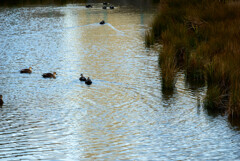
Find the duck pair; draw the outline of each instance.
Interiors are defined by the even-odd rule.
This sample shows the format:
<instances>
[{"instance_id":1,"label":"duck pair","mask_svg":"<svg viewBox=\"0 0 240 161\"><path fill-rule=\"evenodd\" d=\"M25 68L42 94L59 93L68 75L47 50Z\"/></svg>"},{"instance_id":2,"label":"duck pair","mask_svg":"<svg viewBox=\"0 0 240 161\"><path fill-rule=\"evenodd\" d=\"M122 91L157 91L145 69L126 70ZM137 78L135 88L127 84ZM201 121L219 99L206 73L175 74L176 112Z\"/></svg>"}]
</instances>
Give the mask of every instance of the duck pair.
<instances>
[{"instance_id":1,"label":"duck pair","mask_svg":"<svg viewBox=\"0 0 240 161\"><path fill-rule=\"evenodd\" d=\"M107 6L104 6L101 8L106 9L107 9ZM113 9L114 9L114 6L111 6L108 8Z\"/></svg>"},{"instance_id":2,"label":"duck pair","mask_svg":"<svg viewBox=\"0 0 240 161\"><path fill-rule=\"evenodd\" d=\"M92 82L90 78L88 76L87 80L83 75L82 73L81 76L79 79L81 81L85 81L85 84L90 85L92 84Z\"/></svg>"},{"instance_id":3,"label":"duck pair","mask_svg":"<svg viewBox=\"0 0 240 161\"><path fill-rule=\"evenodd\" d=\"M46 73L42 74L42 77L45 78L56 78L56 74L57 76L56 72L52 72L54 73ZM24 69L20 70L20 73L26 73L31 74L32 72L32 67L27 68L29 69Z\"/></svg>"},{"instance_id":4,"label":"duck pair","mask_svg":"<svg viewBox=\"0 0 240 161\"><path fill-rule=\"evenodd\" d=\"M105 5L101 8L106 9L108 8L106 7L110 4L106 2L103 2L103 5ZM114 6L112 5L111 4L109 8L111 9L114 9Z\"/></svg>"}]
</instances>

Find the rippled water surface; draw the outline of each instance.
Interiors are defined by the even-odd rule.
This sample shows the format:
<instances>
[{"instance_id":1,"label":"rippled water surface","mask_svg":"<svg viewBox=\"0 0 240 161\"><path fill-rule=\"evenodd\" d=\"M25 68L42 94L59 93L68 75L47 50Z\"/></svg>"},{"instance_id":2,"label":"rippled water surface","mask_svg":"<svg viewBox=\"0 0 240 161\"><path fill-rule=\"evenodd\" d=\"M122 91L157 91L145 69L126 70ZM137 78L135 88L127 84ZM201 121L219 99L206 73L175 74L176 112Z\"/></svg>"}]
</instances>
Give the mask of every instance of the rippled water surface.
<instances>
[{"instance_id":1,"label":"rippled water surface","mask_svg":"<svg viewBox=\"0 0 240 161\"><path fill-rule=\"evenodd\" d=\"M225 117L208 115L202 107L202 100L205 94L205 87L194 89L186 82L183 73L178 74L176 88L173 93L163 93L161 89L161 72L158 66L158 53L151 49L146 49L144 43L144 34L153 17L154 9L144 9L130 5L119 5L113 10L102 10L102 4L94 4L93 9L86 9L83 4L75 4L60 6L40 6L0 8L0 92L3 96L5 104L0 110L0 160L33 160L37 159L50 160L159 160L240 160L240 136L238 131L228 123ZM81 73L91 78L93 83L90 87L78 80ZM58 74L56 79L43 79L40 74L54 71ZM32 74L20 74L19 70L30 66L34 69ZM98 23L102 20L106 20L105 26Z\"/></svg>"}]
</instances>

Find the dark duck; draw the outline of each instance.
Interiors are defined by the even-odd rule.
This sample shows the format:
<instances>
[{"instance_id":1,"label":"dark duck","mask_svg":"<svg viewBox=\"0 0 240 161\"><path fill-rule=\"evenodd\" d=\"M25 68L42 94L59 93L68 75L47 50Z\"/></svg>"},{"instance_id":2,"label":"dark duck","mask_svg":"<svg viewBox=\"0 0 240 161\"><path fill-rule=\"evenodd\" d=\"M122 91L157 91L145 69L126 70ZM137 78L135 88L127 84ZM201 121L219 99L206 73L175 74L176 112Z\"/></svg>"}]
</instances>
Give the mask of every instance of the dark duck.
<instances>
[{"instance_id":1,"label":"dark duck","mask_svg":"<svg viewBox=\"0 0 240 161\"><path fill-rule=\"evenodd\" d=\"M86 5L86 8L92 8L92 5Z\"/></svg>"},{"instance_id":2,"label":"dark duck","mask_svg":"<svg viewBox=\"0 0 240 161\"><path fill-rule=\"evenodd\" d=\"M29 69L24 69L20 70L20 73L28 73L28 74L32 73L32 67L27 68Z\"/></svg>"},{"instance_id":3,"label":"dark duck","mask_svg":"<svg viewBox=\"0 0 240 161\"><path fill-rule=\"evenodd\" d=\"M0 95L0 106L2 106L4 102L3 103L2 95Z\"/></svg>"},{"instance_id":4,"label":"dark duck","mask_svg":"<svg viewBox=\"0 0 240 161\"><path fill-rule=\"evenodd\" d=\"M101 25L105 24L105 21L103 19L100 23Z\"/></svg>"},{"instance_id":5,"label":"dark duck","mask_svg":"<svg viewBox=\"0 0 240 161\"><path fill-rule=\"evenodd\" d=\"M81 76L79 79L81 81L86 81L86 79L83 75L82 73Z\"/></svg>"},{"instance_id":6,"label":"dark duck","mask_svg":"<svg viewBox=\"0 0 240 161\"><path fill-rule=\"evenodd\" d=\"M92 82L90 78L88 77L86 81L85 80L85 84L90 85L92 84Z\"/></svg>"},{"instance_id":7,"label":"dark duck","mask_svg":"<svg viewBox=\"0 0 240 161\"><path fill-rule=\"evenodd\" d=\"M55 73L57 72L52 72L54 73L46 73L42 74L42 77L45 78L54 78L55 79L57 74Z\"/></svg>"}]
</instances>

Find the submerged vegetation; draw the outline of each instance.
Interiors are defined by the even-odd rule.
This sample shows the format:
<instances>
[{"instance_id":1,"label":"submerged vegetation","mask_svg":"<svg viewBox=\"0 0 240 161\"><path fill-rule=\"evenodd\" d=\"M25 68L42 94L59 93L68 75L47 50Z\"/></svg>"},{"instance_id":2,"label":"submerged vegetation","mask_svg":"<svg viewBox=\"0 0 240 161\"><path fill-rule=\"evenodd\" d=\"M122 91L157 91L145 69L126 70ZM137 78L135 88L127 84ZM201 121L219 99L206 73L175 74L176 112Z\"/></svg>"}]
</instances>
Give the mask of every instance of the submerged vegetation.
<instances>
[{"instance_id":1,"label":"submerged vegetation","mask_svg":"<svg viewBox=\"0 0 240 161\"><path fill-rule=\"evenodd\" d=\"M233 119L240 118L240 49L239 45L240 39L240 1L210 0L162 0L160 6L159 13L155 18L151 25L152 29L146 32L146 45L149 46L155 43L160 43L163 45L163 49L160 54L159 63L162 70L162 77L164 88L169 89L174 88L174 78L178 69L184 69L187 79L196 82L207 82L208 89L204 104L207 109L219 111L220 110L225 110L228 114L229 118Z\"/></svg>"}]
</instances>

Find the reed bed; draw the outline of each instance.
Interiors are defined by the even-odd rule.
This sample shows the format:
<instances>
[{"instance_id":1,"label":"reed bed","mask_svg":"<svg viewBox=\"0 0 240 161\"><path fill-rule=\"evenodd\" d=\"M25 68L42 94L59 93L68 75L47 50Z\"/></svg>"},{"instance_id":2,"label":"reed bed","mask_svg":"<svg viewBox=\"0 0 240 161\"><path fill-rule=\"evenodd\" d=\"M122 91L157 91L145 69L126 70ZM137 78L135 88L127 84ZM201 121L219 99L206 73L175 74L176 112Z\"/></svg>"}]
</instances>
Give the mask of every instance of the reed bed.
<instances>
[{"instance_id":1,"label":"reed bed","mask_svg":"<svg viewBox=\"0 0 240 161\"><path fill-rule=\"evenodd\" d=\"M152 29L146 33L146 45L149 46L155 43L159 43L163 44L163 50L159 55L159 62L162 72L162 77L165 89L172 88L173 81L178 68L182 68L185 69L186 77L193 81L206 81L208 87L206 97L204 102L206 109L217 110L215 111L225 109L230 119L240 119L240 48L238 44L240 43L240 1L214 0L163 0L161 2L159 12L151 25Z\"/></svg>"}]
</instances>

